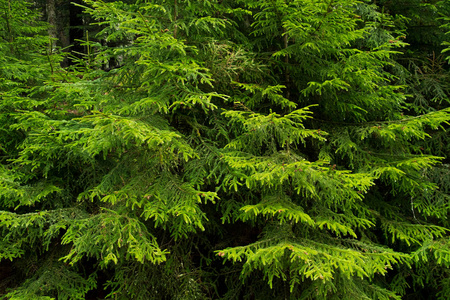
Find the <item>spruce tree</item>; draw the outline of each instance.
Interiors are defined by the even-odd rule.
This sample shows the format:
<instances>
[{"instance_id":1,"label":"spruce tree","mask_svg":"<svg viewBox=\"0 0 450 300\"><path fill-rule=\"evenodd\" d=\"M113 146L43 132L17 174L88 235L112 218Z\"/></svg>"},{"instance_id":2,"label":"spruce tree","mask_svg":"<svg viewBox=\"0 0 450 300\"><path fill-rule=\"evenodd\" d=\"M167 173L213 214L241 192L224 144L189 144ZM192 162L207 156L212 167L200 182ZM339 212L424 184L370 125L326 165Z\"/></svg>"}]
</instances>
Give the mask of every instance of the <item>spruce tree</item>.
<instances>
[{"instance_id":1,"label":"spruce tree","mask_svg":"<svg viewBox=\"0 0 450 300\"><path fill-rule=\"evenodd\" d=\"M343 0L235 0L171 1L159 0L113 1L85 0L82 6L92 24L81 42L85 51L71 56L71 67L61 68L62 56L28 1L0 0L5 12L1 24L1 112L0 265L12 273L1 281L4 299L401 299L406 297L445 299L450 292L448 225L447 151L445 130L450 119L445 88L437 99L432 89L427 94L413 86L414 80L423 83L400 58L407 52L405 21L369 1ZM417 106L419 97L435 99L427 108ZM436 5L448 6L444 0Z\"/></svg>"}]
</instances>

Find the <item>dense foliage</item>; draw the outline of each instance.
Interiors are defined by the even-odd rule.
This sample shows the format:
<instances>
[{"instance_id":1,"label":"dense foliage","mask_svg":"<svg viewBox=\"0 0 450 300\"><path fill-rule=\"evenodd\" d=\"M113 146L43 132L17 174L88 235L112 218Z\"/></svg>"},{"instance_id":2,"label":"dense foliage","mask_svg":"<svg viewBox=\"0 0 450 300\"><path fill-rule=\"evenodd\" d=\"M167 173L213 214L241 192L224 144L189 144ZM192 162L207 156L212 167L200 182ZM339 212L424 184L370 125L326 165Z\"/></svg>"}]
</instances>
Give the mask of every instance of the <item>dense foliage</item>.
<instances>
[{"instance_id":1,"label":"dense foliage","mask_svg":"<svg viewBox=\"0 0 450 300\"><path fill-rule=\"evenodd\" d=\"M35 1L0 0L0 126L0 296L6 299L447 299L450 294L449 151L449 73L446 58L450 12L449 1L265 0L137 0L117 1L83 0L85 30L81 52L59 48Z\"/></svg>"}]
</instances>

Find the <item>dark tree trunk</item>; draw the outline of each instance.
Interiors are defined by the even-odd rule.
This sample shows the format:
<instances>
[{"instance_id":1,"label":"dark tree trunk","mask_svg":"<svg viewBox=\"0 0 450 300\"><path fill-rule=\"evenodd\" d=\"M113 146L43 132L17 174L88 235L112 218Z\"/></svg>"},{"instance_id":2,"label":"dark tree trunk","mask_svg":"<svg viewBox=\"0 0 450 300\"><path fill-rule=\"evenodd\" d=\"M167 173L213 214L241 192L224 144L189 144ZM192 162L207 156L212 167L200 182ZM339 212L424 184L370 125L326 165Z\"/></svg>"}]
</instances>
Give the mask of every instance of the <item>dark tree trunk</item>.
<instances>
[{"instance_id":1,"label":"dark tree trunk","mask_svg":"<svg viewBox=\"0 0 450 300\"><path fill-rule=\"evenodd\" d=\"M72 4L72 0L46 0L45 6L46 18L50 26L48 31L51 38L52 38L51 51L55 51L58 46L65 52L70 52L72 51L83 52L78 49L79 42L74 41L83 38L83 32L82 28L83 22L81 15L82 9ZM61 64L63 67L67 67L70 63L70 59L66 57Z\"/></svg>"}]
</instances>

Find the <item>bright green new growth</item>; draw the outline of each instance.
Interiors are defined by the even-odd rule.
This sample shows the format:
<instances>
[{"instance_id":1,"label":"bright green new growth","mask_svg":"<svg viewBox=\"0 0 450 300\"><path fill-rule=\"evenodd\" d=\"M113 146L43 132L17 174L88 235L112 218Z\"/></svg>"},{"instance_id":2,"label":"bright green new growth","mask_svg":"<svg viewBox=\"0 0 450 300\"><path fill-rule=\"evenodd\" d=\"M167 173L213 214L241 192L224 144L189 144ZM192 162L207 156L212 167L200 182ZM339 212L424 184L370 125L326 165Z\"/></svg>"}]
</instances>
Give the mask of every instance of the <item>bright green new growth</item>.
<instances>
[{"instance_id":1,"label":"bright green new growth","mask_svg":"<svg viewBox=\"0 0 450 300\"><path fill-rule=\"evenodd\" d=\"M85 12L95 24L96 34L85 35L86 54L66 69L59 68L60 55L52 52L52 42L26 1L0 0L0 6L8 9L0 23L0 60L0 123L0 263L10 260L16 271L2 295L5 299L86 299L90 296L117 299L400 299L413 290L419 293L433 292L437 299L445 299L450 291L449 270L450 261L448 176L447 151L439 147L450 118L447 103L421 111L412 109L415 97L408 95L407 71L397 60L406 44L400 39L399 21L368 1L329 0L181 1L84 1Z\"/></svg>"}]
</instances>

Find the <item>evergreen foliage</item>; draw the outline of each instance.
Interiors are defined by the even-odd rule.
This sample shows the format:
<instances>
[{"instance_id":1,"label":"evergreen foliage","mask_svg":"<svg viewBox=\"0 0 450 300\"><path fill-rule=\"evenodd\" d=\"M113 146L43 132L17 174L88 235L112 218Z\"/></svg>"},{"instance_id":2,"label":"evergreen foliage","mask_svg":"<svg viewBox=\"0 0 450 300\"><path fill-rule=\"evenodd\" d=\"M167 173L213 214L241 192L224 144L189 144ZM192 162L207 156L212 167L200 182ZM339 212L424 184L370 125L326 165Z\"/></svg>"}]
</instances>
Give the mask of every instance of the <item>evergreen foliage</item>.
<instances>
[{"instance_id":1,"label":"evergreen foliage","mask_svg":"<svg viewBox=\"0 0 450 300\"><path fill-rule=\"evenodd\" d=\"M117 1L83 0L86 19L92 21L83 41L84 53L72 53L70 67L60 67L63 56L39 19L38 10L25 0L0 0L2 15L0 22L0 123L0 267L11 271L9 276L0 277L0 295L5 299L420 299L447 299L450 292L449 191L448 139L446 131L450 120L448 101L448 68L439 53L449 17L449 1L416 1L404 15L388 11L393 4L386 1L328 0L213 0L191 1L139 0ZM423 20L432 23L437 37L426 46L437 51L429 58L417 41L425 37L411 25L422 20L416 7L429 9Z\"/></svg>"}]
</instances>

